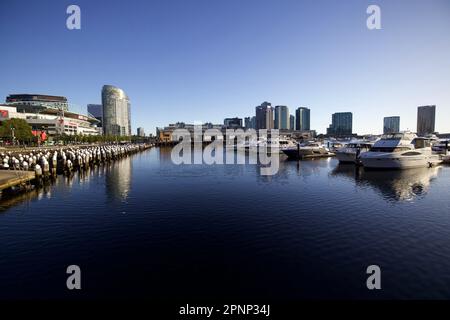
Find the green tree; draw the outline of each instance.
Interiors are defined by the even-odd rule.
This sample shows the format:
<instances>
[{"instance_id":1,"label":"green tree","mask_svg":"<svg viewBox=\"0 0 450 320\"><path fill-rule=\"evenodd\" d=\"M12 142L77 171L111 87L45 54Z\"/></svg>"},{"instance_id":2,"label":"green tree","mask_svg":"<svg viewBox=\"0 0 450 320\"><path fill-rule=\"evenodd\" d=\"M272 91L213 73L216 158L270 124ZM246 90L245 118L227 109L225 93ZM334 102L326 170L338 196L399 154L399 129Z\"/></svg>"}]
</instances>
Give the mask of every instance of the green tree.
<instances>
[{"instance_id":1,"label":"green tree","mask_svg":"<svg viewBox=\"0 0 450 320\"><path fill-rule=\"evenodd\" d=\"M16 140L20 142L27 142L31 141L33 137L32 132L32 127L23 119L14 118L3 121L0 127L0 137L10 138L12 141L13 133Z\"/></svg>"}]
</instances>

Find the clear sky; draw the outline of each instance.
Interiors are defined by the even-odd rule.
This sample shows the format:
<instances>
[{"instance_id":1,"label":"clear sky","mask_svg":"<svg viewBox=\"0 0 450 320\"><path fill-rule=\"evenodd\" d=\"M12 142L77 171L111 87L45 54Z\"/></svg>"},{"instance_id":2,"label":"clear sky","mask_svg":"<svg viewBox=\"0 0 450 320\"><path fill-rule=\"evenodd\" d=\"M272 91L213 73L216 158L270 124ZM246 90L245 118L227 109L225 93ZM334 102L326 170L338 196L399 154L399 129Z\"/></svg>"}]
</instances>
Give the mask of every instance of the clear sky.
<instances>
[{"instance_id":1,"label":"clear sky","mask_svg":"<svg viewBox=\"0 0 450 320\"><path fill-rule=\"evenodd\" d=\"M208 121L221 124L226 117L255 115L255 106L266 100L275 105L288 105L293 115L295 107L304 106L311 108L311 127L323 133L330 122L332 112L349 111L354 112L354 131L358 133L381 133L383 116L401 115L401 129L416 130L417 105L437 104L436 131L450 133L450 0L372 0L319 1L283 0L130 0L124 1L104 0L42 0L36 1L0 0L0 102L10 93L41 93L67 96L69 102L85 109L87 103L101 103L101 88L105 83L123 88L130 97L133 133L140 126L153 133L156 127L179 121ZM66 7L75 3L81 7L81 30L67 30L66 25ZM378 4L381 8L382 30L369 30L366 26L368 4Z\"/></svg>"}]
</instances>

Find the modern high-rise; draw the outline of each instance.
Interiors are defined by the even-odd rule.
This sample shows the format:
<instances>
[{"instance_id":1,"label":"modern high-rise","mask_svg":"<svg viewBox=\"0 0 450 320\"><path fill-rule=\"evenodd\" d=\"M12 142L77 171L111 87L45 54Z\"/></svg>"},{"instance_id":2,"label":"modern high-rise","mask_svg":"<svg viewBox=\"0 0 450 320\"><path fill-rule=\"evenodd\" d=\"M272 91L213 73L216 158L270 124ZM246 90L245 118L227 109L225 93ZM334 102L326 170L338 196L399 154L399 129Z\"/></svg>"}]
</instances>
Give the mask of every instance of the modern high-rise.
<instances>
[{"instance_id":1,"label":"modern high-rise","mask_svg":"<svg viewBox=\"0 0 450 320\"><path fill-rule=\"evenodd\" d=\"M251 117L245 117L244 120L244 125L245 129L249 129L252 128L251 123Z\"/></svg>"},{"instance_id":2,"label":"modern high-rise","mask_svg":"<svg viewBox=\"0 0 450 320\"><path fill-rule=\"evenodd\" d=\"M251 119L251 127L252 129L256 129L256 116L252 116Z\"/></svg>"},{"instance_id":3,"label":"modern high-rise","mask_svg":"<svg viewBox=\"0 0 450 320\"><path fill-rule=\"evenodd\" d=\"M290 128L290 124L289 109L287 106L276 106L275 109L275 117L274 128L277 129L288 129Z\"/></svg>"},{"instance_id":4,"label":"modern high-rise","mask_svg":"<svg viewBox=\"0 0 450 320\"><path fill-rule=\"evenodd\" d=\"M104 85L102 89L103 122L103 131L105 135L122 136L127 136L131 135L130 103L128 97L123 90L117 87L109 85Z\"/></svg>"},{"instance_id":5,"label":"modern high-rise","mask_svg":"<svg viewBox=\"0 0 450 320\"><path fill-rule=\"evenodd\" d=\"M296 110L296 130L304 131L309 130L310 130L310 109L303 107L301 107Z\"/></svg>"},{"instance_id":6,"label":"modern high-rise","mask_svg":"<svg viewBox=\"0 0 450 320\"><path fill-rule=\"evenodd\" d=\"M430 105L428 106L419 106L418 108L417 125L417 133L419 136L423 136L429 134L431 134L435 132L435 116L436 106L434 105Z\"/></svg>"},{"instance_id":7,"label":"modern high-rise","mask_svg":"<svg viewBox=\"0 0 450 320\"><path fill-rule=\"evenodd\" d=\"M294 115L290 115L290 130L295 130L295 117Z\"/></svg>"},{"instance_id":8,"label":"modern high-rise","mask_svg":"<svg viewBox=\"0 0 450 320\"><path fill-rule=\"evenodd\" d=\"M89 115L95 118L100 121L99 127L103 126L102 125L103 119L103 106L100 104L89 104L87 105L88 115Z\"/></svg>"},{"instance_id":9,"label":"modern high-rise","mask_svg":"<svg viewBox=\"0 0 450 320\"><path fill-rule=\"evenodd\" d=\"M327 134L329 135L342 136L352 135L352 113L350 112L337 112L339 113L334 113L332 116L332 123L327 130Z\"/></svg>"},{"instance_id":10,"label":"modern high-rise","mask_svg":"<svg viewBox=\"0 0 450 320\"><path fill-rule=\"evenodd\" d=\"M145 133L144 128L140 127L138 127L137 130L137 136L141 137L145 137Z\"/></svg>"},{"instance_id":11,"label":"modern high-rise","mask_svg":"<svg viewBox=\"0 0 450 320\"><path fill-rule=\"evenodd\" d=\"M398 116L393 116L389 117L385 117L384 120L384 124L383 133L385 134L396 133L400 132L400 117Z\"/></svg>"},{"instance_id":12,"label":"modern high-rise","mask_svg":"<svg viewBox=\"0 0 450 320\"><path fill-rule=\"evenodd\" d=\"M273 129L274 127L273 109L270 102L264 102L259 106L255 107L256 113L256 128L257 130L262 129Z\"/></svg>"}]
</instances>

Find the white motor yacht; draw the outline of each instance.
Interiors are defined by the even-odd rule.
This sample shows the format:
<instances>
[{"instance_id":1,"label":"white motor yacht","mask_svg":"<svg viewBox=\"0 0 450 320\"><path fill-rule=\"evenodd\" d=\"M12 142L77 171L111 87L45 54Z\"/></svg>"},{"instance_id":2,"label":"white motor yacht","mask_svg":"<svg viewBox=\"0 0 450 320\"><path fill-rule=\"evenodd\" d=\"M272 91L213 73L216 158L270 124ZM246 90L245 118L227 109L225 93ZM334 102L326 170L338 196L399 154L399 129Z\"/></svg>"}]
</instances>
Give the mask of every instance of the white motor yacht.
<instances>
[{"instance_id":1,"label":"white motor yacht","mask_svg":"<svg viewBox=\"0 0 450 320\"><path fill-rule=\"evenodd\" d=\"M351 142L344 146L338 149L335 153L338 160L342 163L359 163L361 154L369 151L375 143L363 141L354 141L356 142Z\"/></svg>"},{"instance_id":2,"label":"white motor yacht","mask_svg":"<svg viewBox=\"0 0 450 320\"><path fill-rule=\"evenodd\" d=\"M450 139L441 139L439 140L433 144L432 149L435 152L441 154L445 154L449 153L450 149Z\"/></svg>"},{"instance_id":3,"label":"white motor yacht","mask_svg":"<svg viewBox=\"0 0 450 320\"><path fill-rule=\"evenodd\" d=\"M431 147L431 138L420 138L410 132L404 132L402 133L398 133L385 135L378 141L374 145L368 152L361 154L360 158L362 163L365 168L405 169L409 168L428 167L435 165L441 162L438 155L433 154Z\"/></svg>"},{"instance_id":4,"label":"white motor yacht","mask_svg":"<svg viewBox=\"0 0 450 320\"><path fill-rule=\"evenodd\" d=\"M312 141L314 142L309 142L302 144L297 144L296 146L283 149L282 151L290 158L297 159L305 158L322 157L334 155L322 143Z\"/></svg>"},{"instance_id":5,"label":"white motor yacht","mask_svg":"<svg viewBox=\"0 0 450 320\"><path fill-rule=\"evenodd\" d=\"M282 154L284 149L292 148L296 147L296 141L289 138L278 138L276 139L265 139L260 141L259 140L257 144L260 151L266 150L266 151L270 152L274 151L275 148L278 148L278 152Z\"/></svg>"}]
</instances>

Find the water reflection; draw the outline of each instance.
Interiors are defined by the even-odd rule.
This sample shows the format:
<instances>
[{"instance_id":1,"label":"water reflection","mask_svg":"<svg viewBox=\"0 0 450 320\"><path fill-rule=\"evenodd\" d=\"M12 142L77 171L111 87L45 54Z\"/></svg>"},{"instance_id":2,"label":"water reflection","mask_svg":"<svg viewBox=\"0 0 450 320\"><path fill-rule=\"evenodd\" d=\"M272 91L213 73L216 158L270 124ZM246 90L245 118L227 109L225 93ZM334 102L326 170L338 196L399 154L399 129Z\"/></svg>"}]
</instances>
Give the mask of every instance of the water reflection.
<instances>
[{"instance_id":1,"label":"water reflection","mask_svg":"<svg viewBox=\"0 0 450 320\"><path fill-rule=\"evenodd\" d=\"M359 187L363 187L367 186L376 189L386 200L403 201L410 201L416 198L425 196L428 192L433 181L437 176L441 167L427 168L422 168L403 170L365 170L364 168L350 165L339 164L335 169L331 171L330 176L338 177L354 181Z\"/></svg>"},{"instance_id":2,"label":"water reflection","mask_svg":"<svg viewBox=\"0 0 450 320\"><path fill-rule=\"evenodd\" d=\"M34 201L52 197L52 191L57 189L70 191L74 186L82 184L89 184L92 180L101 176L105 176L106 192L107 196L113 199L123 200L127 198L130 191L132 170L132 162L131 157L127 157L115 162L93 167L87 167L80 171L71 172L70 174L49 177L49 179L43 180L38 184L34 186L30 186L30 190L26 192L22 191L18 192L2 192L0 200L0 212L5 211L10 208L20 204L24 202L27 203ZM58 187L64 186L63 189Z\"/></svg>"},{"instance_id":3,"label":"water reflection","mask_svg":"<svg viewBox=\"0 0 450 320\"><path fill-rule=\"evenodd\" d=\"M12 191L5 191L1 194L0 205L0 212L3 212L10 208L20 204L24 202L30 202L36 200L41 200L45 198L52 198L52 186L58 181L52 177L51 179L42 182L38 186L30 188L31 185L27 187L31 189L26 192L20 191L16 192Z\"/></svg>"},{"instance_id":4,"label":"water reflection","mask_svg":"<svg viewBox=\"0 0 450 320\"><path fill-rule=\"evenodd\" d=\"M132 169L132 161L131 157L127 157L115 162L105 165L103 168L105 176L105 182L106 186L105 190L107 197L114 199L124 200L128 197L130 190L131 185Z\"/></svg>"}]
</instances>

